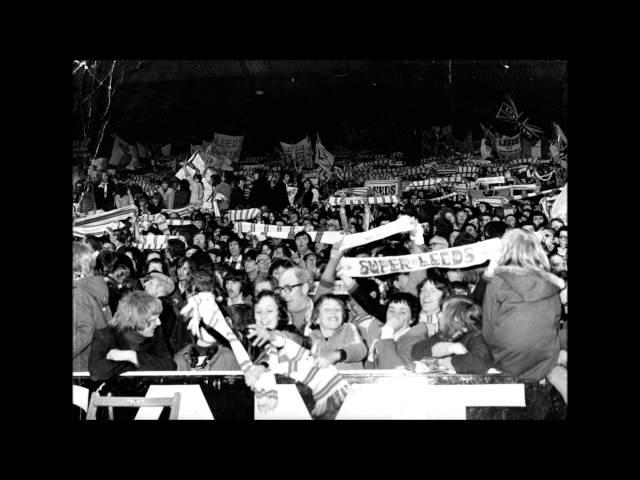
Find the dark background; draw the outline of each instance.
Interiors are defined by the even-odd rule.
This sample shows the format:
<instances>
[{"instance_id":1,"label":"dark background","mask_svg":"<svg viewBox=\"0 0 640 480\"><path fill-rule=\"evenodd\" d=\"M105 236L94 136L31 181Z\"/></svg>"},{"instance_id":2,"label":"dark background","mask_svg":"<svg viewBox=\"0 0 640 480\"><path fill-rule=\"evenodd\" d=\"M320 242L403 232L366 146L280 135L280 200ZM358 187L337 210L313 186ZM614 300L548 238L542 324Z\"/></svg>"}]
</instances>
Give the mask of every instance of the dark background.
<instances>
[{"instance_id":1,"label":"dark background","mask_svg":"<svg viewBox=\"0 0 640 480\"><path fill-rule=\"evenodd\" d=\"M567 99L567 61L561 60L442 60L202 60L86 60L87 69L73 62L73 139L92 138L89 149L93 152L103 126L107 120L99 156L109 156L111 147L110 133L116 133L128 142L172 143L187 149L189 142L211 141L214 131L231 135L245 135L243 156L265 154L274 150L280 142L295 143L308 134L313 140L318 130L325 145L388 151L405 148L414 130L420 131L431 126L452 124L454 136L462 140L471 128L476 143L482 137L481 123L511 135L514 128L494 118L506 94L510 94L519 110L548 135L552 132L551 121L558 121L568 136ZM355 132L356 139L348 140L344 130ZM256 90L262 90L264 95L256 95Z\"/></svg>"}]
</instances>

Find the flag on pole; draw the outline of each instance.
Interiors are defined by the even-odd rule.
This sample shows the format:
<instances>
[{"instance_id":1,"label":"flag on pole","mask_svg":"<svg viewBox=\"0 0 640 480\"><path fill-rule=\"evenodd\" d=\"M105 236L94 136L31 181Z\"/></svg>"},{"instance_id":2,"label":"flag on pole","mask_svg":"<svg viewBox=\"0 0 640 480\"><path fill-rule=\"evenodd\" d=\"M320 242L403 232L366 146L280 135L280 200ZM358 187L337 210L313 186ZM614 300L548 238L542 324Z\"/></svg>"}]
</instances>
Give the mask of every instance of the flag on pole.
<instances>
[{"instance_id":1,"label":"flag on pole","mask_svg":"<svg viewBox=\"0 0 640 480\"><path fill-rule=\"evenodd\" d=\"M487 145L487 141L484 137L481 141L481 146L480 150L481 154L481 158L484 160L490 158L491 158L492 154L491 153L491 148Z\"/></svg>"},{"instance_id":2,"label":"flag on pole","mask_svg":"<svg viewBox=\"0 0 640 480\"><path fill-rule=\"evenodd\" d=\"M567 204L567 193L568 183L563 187L561 192L553 204L551 211L551 218L558 218L562 219L568 226Z\"/></svg>"},{"instance_id":3,"label":"flag on pole","mask_svg":"<svg viewBox=\"0 0 640 480\"><path fill-rule=\"evenodd\" d=\"M317 132L315 163L320 166L320 168L327 170L331 170L334 164L335 158L324 146L321 142L319 135Z\"/></svg>"},{"instance_id":4,"label":"flag on pole","mask_svg":"<svg viewBox=\"0 0 640 480\"><path fill-rule=\"evenodd\" d=\"M488 139L493 141L496 137L496 136L490 129L485 127L482 123L480 123L481 129L482 127L484 137Z\"/></svg>"},{"instance_id":5,"label":"flag on pole","mask_svg":"<svg viewBox=\"0 0 640 480\"><path fill-rule=\"evenodd\" d=\"M558 123L553 122L556 138L558 142L561 146L561 148L568 146L568 142L567 138Z\"/></svg>"},{"instance_id":6,"label":"flag on pole","mask_svg":"<svg viewBox=\"0 0 640 480\"><path fill-rule=\"evenodd\" d=\"M138 150L136 145L132 144L131 146L130 144L129 152L131 156L131 160L127 166L127 170L135 170L141 167L140 161L138 155Z\"/></svg>"},{"instance_id":7,"label":"flag on pole","mask_svg":"<svg viewBox=\"0 0 640 480\"><path fill-rule=\"evenodd\" d=\"M109 165L118 166L122 165L123 166L129 162L130 158L130 147L128 143L123 140L117 135L114 134L113 138L114 138L111 156L109 161Z\"/></svg>"},{"instance_id":8,"label":"flag on pole","mask_svg":"<svg viewBox=\"0 0 640 480\"><path fill-rule=\"evenodd\" d=\"M506 100L502 103L496 116L497 119L500 119L508 123L517 124L520 132L527 138L530 139L537 138L544 131L540 128L528 123L529 118L521 119L524 115L524 112L518 112L514 102L508 94Z\"/></svg>"}]
</instances>

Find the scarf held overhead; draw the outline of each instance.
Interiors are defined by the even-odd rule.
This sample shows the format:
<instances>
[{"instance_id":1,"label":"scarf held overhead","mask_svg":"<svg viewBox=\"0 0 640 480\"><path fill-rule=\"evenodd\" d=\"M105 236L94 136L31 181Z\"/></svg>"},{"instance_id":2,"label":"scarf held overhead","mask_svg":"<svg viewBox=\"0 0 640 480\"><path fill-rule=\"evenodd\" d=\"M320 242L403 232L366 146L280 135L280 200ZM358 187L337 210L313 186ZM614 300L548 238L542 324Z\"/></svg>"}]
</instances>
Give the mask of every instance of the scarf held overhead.
<instances>
[{"instance_id":1,"label":"scarf held overhead","mask_svg":"<svg viewBox=\"0 0 640 480\"><path fill-rule=\"evenodd\" d=\"M398 256L380 257L354 258L345 257L341 259L340 264L346 275L353 277L372 277L394 273L405 273L437 267L442 268L465 268L480 264L497 257L501 246L501 239L490 239L482 242L425 253Z\"/></svg>"},{"instance_id":2,"label":"scarf held overhead","mask_svg":"<svg viewBox=\"0 0 640 480\"><path fill-rule=\"evenodd\" d=\"M385 225L366 231L348 235L336 231L318 232L309 231L307 232L315 242L334 244L342 240L341 250L343 250L363 245L400 233L411 231L416 227L416 223L409 216L403 215L396 220ZM238 232L254 234L260 234L275 238L292 238L300 231L305 231L305 227L296 227L258 224L247 222L238 222L234 225L234 229Z\"/></svg>"}]
</instances>

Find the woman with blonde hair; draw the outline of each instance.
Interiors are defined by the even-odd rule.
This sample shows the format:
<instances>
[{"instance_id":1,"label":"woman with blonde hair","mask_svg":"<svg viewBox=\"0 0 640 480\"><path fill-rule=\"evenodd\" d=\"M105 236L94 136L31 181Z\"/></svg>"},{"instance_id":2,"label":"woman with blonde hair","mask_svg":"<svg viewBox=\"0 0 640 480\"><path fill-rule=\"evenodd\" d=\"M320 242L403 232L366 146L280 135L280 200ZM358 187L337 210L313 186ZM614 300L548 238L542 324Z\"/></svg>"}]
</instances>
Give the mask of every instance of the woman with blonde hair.
<instances>
[{"instance_id":1,"label":"woman with blonde hair","mask_svg":"<svg viewBox=\"0 0 640 480\"><path fill-rule=\"evenodd\" d=\"M514 229L506 232L502 239L502 245L499 257L495 265L491 265L485 275L490 277L483 303L483 335L494 357L494 367L503 372L518 377L530 386L527 392L539 392L538 383L550 390L544 380L558 363L561 350L559 330L562 305L559 293L564 287L564 281L550 272L549 261L536 235L520 229ZM534 418L543 418L550 403L547 396L542 399L527 399L527 408ZM530 403L535 411L530 410Z\"/></svg>"},{"instance_id":2,"label":"woman with blonde hair","mask_svg":"<svg viewBox=\"0 0 640 480\"><path fill-rule=\"evenodd\" d=\"M135 291L124 296L120 301L116 312L106 328L96 331L94 336L92 349L89 359L89 371L93 380L103 381L130 370L148 371L153 370L176 370L176 365L170 354L162 335L159 316L163 308L160 300L143 291Z\"/></svg>"}]
</instances>

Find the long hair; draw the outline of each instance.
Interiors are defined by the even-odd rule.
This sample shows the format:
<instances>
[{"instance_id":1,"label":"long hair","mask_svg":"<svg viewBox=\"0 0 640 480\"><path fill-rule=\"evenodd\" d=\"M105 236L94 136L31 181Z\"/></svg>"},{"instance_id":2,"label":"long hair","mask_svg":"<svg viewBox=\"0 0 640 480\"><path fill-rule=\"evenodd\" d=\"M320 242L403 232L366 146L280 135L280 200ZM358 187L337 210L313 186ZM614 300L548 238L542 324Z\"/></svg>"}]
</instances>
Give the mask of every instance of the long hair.
<instances>
[{"instance_id":1,"label":"long hair","mask_svg":"<svg viewBox=\"0 0 640 480\"><path fill-rule=\"evenodd\" d=\"M456 295L450 297L443 303L442 314L444 326L441 332L444 337L450 340L458 338L468 331L479 332L481 328L482 316L482 308L469 297Z\"/></svg>"},{"instance_id":2,"label":"long hair","mask_svg":"<svg viewBox=\"0 0 640 480\"><path fill-rule=\"evenodd\" d=\"M276 295L273 291L267 290L263 290L257 294L254 304L254 308L259 303L261 299L265 297L269 297L273 298L278 310L278 322L275 328L277 330L286 330L289 320L288 312L286 303L280 296Z\"/></svg>"},{"instance_id":3,"label":"long hair","mask_svg":"<svg viewBox=\"0 0 640 480\"><path fill-rule=\"evenodd\" d=\"M125 295L120 299L117 310L109 324L122 332L142 330L148 326L150 318L154 315L158 315L163 311L162 301L143 291L135 291Z\"/></svg>"},{"instance_id":4,"label":"long hair","mask_svg":"<svg viewBox=\"0 0 640 480\"><path fill-rule=\"evenodd\" d=\"M79 242L73 242L73 273L74 277L82 277L91 275L95 264L93 255L91 251L91 247L89 245Z\"/></svg>"},{"instance_id":5,"label":"long hair","mask_svg":"<svg viewBox=\"0 0 640 480\"><path fill-rule=\"evenodd\" d=\"M502 246L498 263L499 266L513 266L536 272L550 272L550 266L548 258L542 247L541 243L534 234L521 229L513 229L506 232L502 239Z\"/></svg>"}]
</instances>

